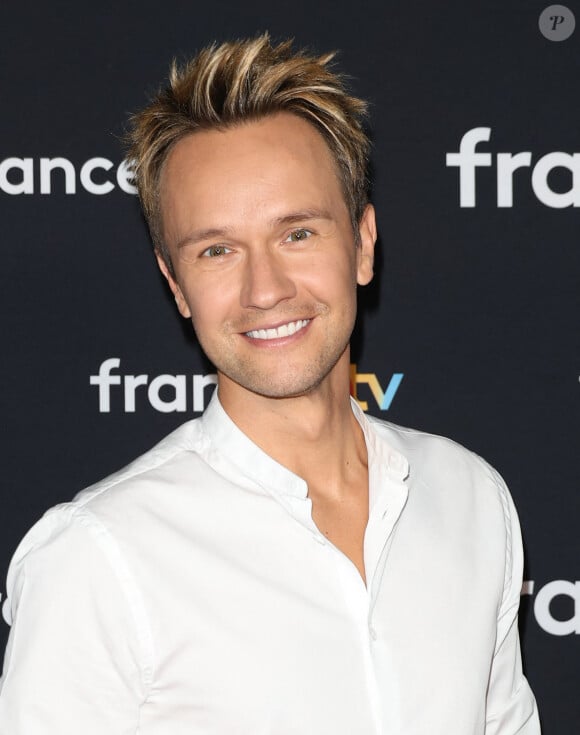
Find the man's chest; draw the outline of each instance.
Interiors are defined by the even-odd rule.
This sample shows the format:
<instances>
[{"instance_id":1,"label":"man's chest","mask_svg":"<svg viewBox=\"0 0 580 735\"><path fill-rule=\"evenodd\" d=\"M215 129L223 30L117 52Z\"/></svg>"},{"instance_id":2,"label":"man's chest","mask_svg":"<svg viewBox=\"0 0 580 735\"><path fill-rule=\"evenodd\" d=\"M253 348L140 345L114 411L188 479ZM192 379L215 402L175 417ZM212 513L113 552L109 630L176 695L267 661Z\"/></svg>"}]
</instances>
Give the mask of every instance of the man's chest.
<instances>
[{"instance_id":1,"label":"man's chest","mask_svg":"<svg viewBox=\"0 0 580 735\"><path fill-rule=\"evenodd\" d=\"M457 554L466 540L454 535L453 530L405 513L396 525L382 525L373 516L369 522L369 576L367 589L353 563L314 526L309 500L296 499L286 507L258 495L231 500L219 513L190 513L177 529L163 523L154 544L145 545L132 558L143 590L156 648L154 686L142 711L143 735L158 735L171 721L172 733L206 733L330 733L336 734L398 732L394 725L418 717L417 700L438 701L431 694L441 683L441 676L465 698L481 697L493 647L494 610L480 601L494 599L486 589L481 596L471 588L480 562Z\"/></svg>"}]
</instances>

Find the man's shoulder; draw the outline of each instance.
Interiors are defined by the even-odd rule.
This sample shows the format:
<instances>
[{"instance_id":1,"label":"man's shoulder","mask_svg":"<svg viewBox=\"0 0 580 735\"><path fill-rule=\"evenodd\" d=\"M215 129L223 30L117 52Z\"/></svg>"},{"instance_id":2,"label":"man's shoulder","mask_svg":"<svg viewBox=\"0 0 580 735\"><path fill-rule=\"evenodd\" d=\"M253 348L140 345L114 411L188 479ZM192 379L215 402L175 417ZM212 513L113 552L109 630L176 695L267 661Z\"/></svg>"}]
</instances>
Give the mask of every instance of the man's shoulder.
<instances>
[{"instance_id":1,"label":"man's shoulder","mask_svg":"<svg viewBox=\"0 0 580 735\"><path fill-rule=\"evenodd\" d=\"M136 484L158 483L162 485L164 477L170 475L185 457L194 460L204 449L206 442L200 419L193 419L186 422L167 435L151 448L120 469L80 491L71 502L78 506L94 507L98 500L104 496L117 496L123 494Z\"/></svg>"},{"instance_id":2,"label":"man's shoulder","mask_svg":"<svg viewBox=\"0 0 580 735\"><path fill-rule=\"evenodd\" d=\"M124 467L78 492L72 500L54 506L46 511L42 518L30 529L19 547L19 552L25 546L27 551L53 543L55 539L71 534L71 529L85 528L94 531L102 525L113 527L130 524L145 507L153 507L157 499L171 483L172 475L179 474L178 468L186 461L189 467L198 461L204 445L204 438L199 419L193 419L183 424Z\"/></svg>"},{"instance_id":3,"label":"man's shoulder","mask_svg":"<svg viewBox=\"0 0 580 735\"><path fill-rule=\"evenodd\" d=\"M164 506L172 503L167 489L172 487L174 476L184 475L183 462L195 474L195 468L203 451L205 439L198 418L183 424L125 467L81 491L70 501L53 506L34 524L21 541L12 559L8 576L8 586L13 593L17 580L22 578L23 564L73 569L90 556L94 557L100 547L109 553L116 543L113 539L126 539L131 529L149 531L151 523Z\"/></svg>"},{"instance_id":4,"label":"man's shoulder","mask_svg":"<svg viewBox=\"0 0 580 735\"><path fill-rule=\"evenodd\" d=\"M386 443L405 457L409 466L407 481L409 492L408 509L413 517L428 518L430 527L436 524L437 518L448 531L453 528L457 538L464 538L466 533L481 548L488 548L483 539L492 539L501 553L511 553L512 526L518 523L510 493L504 479L495 468L477 454L451 439L439 435L404 427L379 419L369 417L373 429Z\"/></svg>"},{"instance_id":5,"label":"man's shoulder","mask_svg":"<svg viewBox=\"0 0 580 735\"><path fill-rule=\"evenodd\" d=\"M402 454L409 463L410 471L414 477L429 485L445 485L450 488L459 484L463 489L468 484L474 487L492 487L502 495L506 490L503 479L496 469L475 452L452 439L444 436L399 425L371 416L367 417L374 431L392 447Z\"/></svg>"},{"instance_id":6,"label":"man's shoulder","mask_svg":"<svg viewBox=\"0 0 580 735\"><path fill-rule=\"evenodd\" d=\"M374 431L392 444L398 451L412 453L419 451L436 451L466 454L472 457L478 456L453 439L438 434L401 425L367 414L366 417L372 426Z\"/></svg>"}]
</instances>

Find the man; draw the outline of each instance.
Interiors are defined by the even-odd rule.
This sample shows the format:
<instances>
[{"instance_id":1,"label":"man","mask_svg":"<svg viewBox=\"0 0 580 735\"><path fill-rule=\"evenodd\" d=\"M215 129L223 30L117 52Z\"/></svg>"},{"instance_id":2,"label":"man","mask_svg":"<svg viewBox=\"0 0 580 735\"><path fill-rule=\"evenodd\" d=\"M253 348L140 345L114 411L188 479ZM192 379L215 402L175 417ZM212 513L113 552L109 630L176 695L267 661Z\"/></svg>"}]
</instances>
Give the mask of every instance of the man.
<instances>
[{"instance_id":1,"label":"man","mask_svg":"<svg viewBox=\"0 0 580 735\"><path fill-rule=\"evenodd\" d=\"M366 199L367 142L361 122L365 104L348 95L341 79L328 68L332 55L315 58L263 37L204 49L187 67L172 70L170 85L134 121L131 137L141 200L149 222L159 264L183 316L191 320L201 346L218 369L218 391L203 417L185 424L133 464L49 512L24 539L11 565L8 586L13 621L0 696L0 732L12 735L217 734L330 735L536 735L539 729L534 700L521 669L517 622L523 553L515 510L502 479L480 459L450 441L367 418L349 398L349 340L355 320L357 286L371 281L376 233L373 208Z\"/></svg>"}]
</instances>

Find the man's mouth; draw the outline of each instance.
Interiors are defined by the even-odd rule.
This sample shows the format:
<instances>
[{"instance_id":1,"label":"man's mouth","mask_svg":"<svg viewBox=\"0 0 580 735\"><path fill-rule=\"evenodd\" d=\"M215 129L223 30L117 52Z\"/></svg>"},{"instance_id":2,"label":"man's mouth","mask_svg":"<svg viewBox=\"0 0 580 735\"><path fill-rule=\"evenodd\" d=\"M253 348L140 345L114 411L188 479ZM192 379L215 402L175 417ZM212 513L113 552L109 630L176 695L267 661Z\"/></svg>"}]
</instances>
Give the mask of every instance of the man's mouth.
<instances>
[{"instance_id":1,"label":"man's mouth","mask_svg":"<svg viewBox=\"0 0 580 735\"><path fill-rule=\"evenodd\" d=\"M305 319L283 324L275 328L259 329L246 332L245 335L254 339L268 340L277 339L290 336L301 330L308 325L311 319Z\"/></svg>"}]
</instances>

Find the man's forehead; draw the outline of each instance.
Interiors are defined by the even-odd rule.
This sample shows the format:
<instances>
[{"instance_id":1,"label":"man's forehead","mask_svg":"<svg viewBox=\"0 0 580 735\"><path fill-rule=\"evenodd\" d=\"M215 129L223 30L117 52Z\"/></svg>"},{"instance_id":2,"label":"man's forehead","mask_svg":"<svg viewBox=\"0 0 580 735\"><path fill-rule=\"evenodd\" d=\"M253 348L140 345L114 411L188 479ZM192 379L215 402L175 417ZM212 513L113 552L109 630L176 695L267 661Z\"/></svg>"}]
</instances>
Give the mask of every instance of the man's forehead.
<instances>
[{"instance_id":1,"label":"man's forehead","mask_svg":"<svg viewBox=\"0 0 580 735\"><path fill-rule=\"evenodd\" d=\"M181 139L170 153L160 185L161 208L167 226L174 216L188 221L187 230L228 227L228 220L236 221L244 217L258 218L263 222L296 219L311 217L314 213L320 217L336 216L336 209L346 206L335 164L324 140L310 124L292 115L279 115L224 130L200 131Z\"/></svg>"},{"instance_id":2,"label":"man's forehead","mask_svg":"<svg viewBox=\"0 0 580 735\"><path fill-rule=\"evenodd\" d=\"M335 168L334 158L324 138L313 124L292 113L282 112L230 126L193 131L183 137L174 144L168 154L162 173L170 172L184 168L195 162L199 166L206 166L210 170L220 164L231 162L232 168L237 160L248 160L252 157L303 159L310 161L314 158L318 164Z\"/></svg>"}]
</instances>

